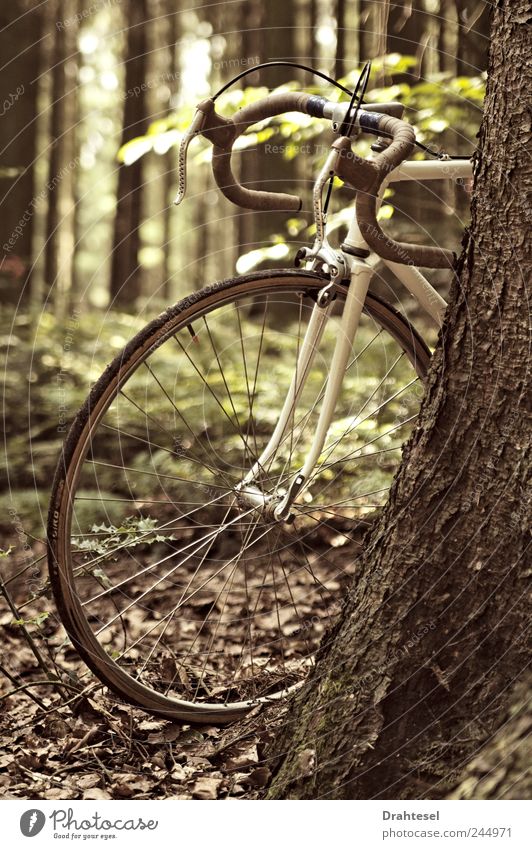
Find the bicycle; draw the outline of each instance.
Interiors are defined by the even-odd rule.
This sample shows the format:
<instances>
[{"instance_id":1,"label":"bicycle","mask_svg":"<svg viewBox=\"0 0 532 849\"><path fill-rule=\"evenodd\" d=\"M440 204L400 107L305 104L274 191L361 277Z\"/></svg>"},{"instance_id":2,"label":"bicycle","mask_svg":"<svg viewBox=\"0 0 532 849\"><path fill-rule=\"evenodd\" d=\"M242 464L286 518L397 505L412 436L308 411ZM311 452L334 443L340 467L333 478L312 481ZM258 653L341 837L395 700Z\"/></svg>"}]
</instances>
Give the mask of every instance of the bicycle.
<instances>
[{"instance_id":1,"label":"bicycle","mask_svg":"<svg viewBox=\"0 0 532 849\"><path fill-rule=\"evenodd\" d=\"M298 250L296 268L255 272L210 285L170 307L133 338L100 377L72 425L58 463L49 514L48 541L51 582L59 613L72 643L91 670L119 697L162 717L197 722L228 722L243 716L255 705L282 699L302 685L326 625L336 620L338 605L352 575L361 539L384 503L401 455L401 445L413 429L431 350L406 318L369 290L372 256L379 255L437 326L441 325L446 304L418 267L454 268L455 256L445 249L397 242L383 233L377 214L386 186L400 180L469 178L471 161L443 156L434 161L406 161L417 144L413 128L402 120L403 105L362 103L370 68L367 64L349 101L335 102L302 92L274 93L225 119L215 112L216 95L200 104L179 149L179 203L185 195L187 148L199 133L213 144L213 174L224 196L245 209L298 211L302 205L298 197L242 187L231 172L231 152L236 139L252 125L285 112L297 111L330 121L336 137L313 189L316 236L313 246ZM326 234L327 209L335 175L357 191L355 213L341 248L331 247ZM377 135L376 155L362 160L351 151L354 131Z\"/></svg>"}]
</instances>

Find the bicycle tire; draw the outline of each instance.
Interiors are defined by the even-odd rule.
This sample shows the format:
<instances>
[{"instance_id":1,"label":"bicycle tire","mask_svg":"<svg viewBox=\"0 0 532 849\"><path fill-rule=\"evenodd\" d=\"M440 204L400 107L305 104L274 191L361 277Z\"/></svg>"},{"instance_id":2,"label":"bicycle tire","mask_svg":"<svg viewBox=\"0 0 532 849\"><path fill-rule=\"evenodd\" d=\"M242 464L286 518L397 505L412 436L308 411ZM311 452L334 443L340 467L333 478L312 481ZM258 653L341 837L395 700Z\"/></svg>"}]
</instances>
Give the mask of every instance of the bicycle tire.
<instances>
[{"instance_id":1,"label":"bicycle tire","mask_svg":"<svg viewBox=\"0 0 532 849\"><path fill-rule=\"evenodd\" d=\"M138 370L150 358L162 350L164 344L187 327L191 336L197 324L221 308L234 305L240 323L241 302L245 299L252 305L263 297L289 297L288 301L279 301L280 305L292 304L291 298L313 298L326 281L318 275L310 272L283 270L256 273L223 281L205 288L184 299L153 320L125 346L123 350L106 368L72 423L60 456L53 483L48 522L48 556L51 585L61 620L78 653L95 675L113 692L125 701L139 706L151 714L189 722L230 722L242 717L256 704L282 698L299 683L284 686L265 695L240 698L236 693L236 701L206 701L183 698L158 690L157 686L134 677L125 660L123 665L102 644L94 634L98 615L86 611L78 584L94 579L103 588L107 579L84 567L78 550L74 551L72 524L78 493L82 491L80 481L86 466L91 467L91 475L97 462L92 457L98 427ZM382 299L368 293L364 313L385 335L386 345L389 337L407 357L415 375L414 380L424 380L430 359L430 350L407 320ZM119 583L99 593L107 602L117 605L115 595L123 595ZM131 603L117 618L125 633ZM335 296L344 297L347 283L338 283L335 287ZM136 467L131 470L141 475L151 473ZM95 563L111 561L108 553ZM122 456L125 437L119 445ZM140 594L139 609L144 610ZM225 531L230 524L219 526ZM134 580L126 577L123 582Z\"/></svg>"}]
</instances>

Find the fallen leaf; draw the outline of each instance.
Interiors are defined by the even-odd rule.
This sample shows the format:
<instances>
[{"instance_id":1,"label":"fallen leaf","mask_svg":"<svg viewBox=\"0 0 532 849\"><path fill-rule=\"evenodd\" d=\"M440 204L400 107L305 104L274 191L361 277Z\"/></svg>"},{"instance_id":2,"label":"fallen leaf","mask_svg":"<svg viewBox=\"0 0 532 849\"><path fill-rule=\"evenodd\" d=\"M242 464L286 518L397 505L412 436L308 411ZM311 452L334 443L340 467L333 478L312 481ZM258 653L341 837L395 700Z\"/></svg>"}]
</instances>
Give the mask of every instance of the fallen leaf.
<instances>
[{"instance_id":1,"label":"fallen leaf","mask_svg":"<svg viewBox=\"0 0 532 849\"><path fill-rule=\"evenodd\" d=\"M234 771L251 766L257 765L258 761L257 747L254 745L232 756L224 763L227 770Z\"/></svg>"},{"instance_id":2,"label":"fallen leaf","mask_svg":"<svg viewBox=\"0 0 532 849\"><path fill-rule=\"evenodd\" d=\"M151 744L158 744L175 741L181 733L181 726L177 725L169 725L161 731L154 733L148 734L147 742Z\"/></svg>"},{"instance_id":3,"label":"fallen leaf","mask_svg":"<svg viewBox=\"0 0 532 849\"><path fill-rule=\"evenodd\" d=\"M101 781L101 776L96 773L88 773L79 777L76 781L77 786L81 789L90 789L96 787Z\"/></svg>"},{"instance_id":4,"label":"fallen leaf","mask_svg":"<svg viewBox=\"0 0 532 849\"><path fill-rule=\"evenodd\" d=\"M73 794L70 788L65 788L53 787L46 790L43 794L43 798L50 800L65 800L73 798Z\"/></svg>"},{"instance_id":5,"label":"fallen leaf","mask_svg":"<svg viewBox=\"0 0 532 849\"><path fill-rule=\"evenodd\" d=\"M168 725L167 720L149 720L145 719L138 723L137 727L139 731L147 732L151 732L160 731Z\"/></svg>"},{"instance_id":6,"label":"fallen leaf","mask_svg":"<svg viewBox=\"0 0 532 849\"><path fill-rule=\"evenodd\" d=\"M214 800L218 798L218 789L222 783L222 779L212 778L208 776L204 776L197 779L192 789L193 798L205 800Z\"/></svg>"},{"instance_id":7,"label":"fallen leaf","mask_svg":"<svg viewBox=\"0 0 532 849\"><path fill-rule=\"evenodd\" d=\"M170 781L177 782L181 782L185 780L187 776L187 772L182 766L178 764L172 770L172 771L168 777Z\"/></svg>"},{"instance_id":8,"label":"fallen leaf","mask_svg":"<svg viewBox=\"0 0 532 849\"><path fill-rule=\"evenodd\" d=\"M242 782L249 786L258 787L263 787L267 785L271 776L270 770L266 767L258 767L242 780Z\"/></svg>"},{"instance_id":9,"label":"fallen leaf","mask_svg":"<svg viewBox=\"0 0 532 849\"><path fill-rule=\"evenodd\" d=\"M83 796L83 800L108 800L112 798L110 794L106 791L100 788L95 787L84 791Z\"/></svg>"}]
</instances>

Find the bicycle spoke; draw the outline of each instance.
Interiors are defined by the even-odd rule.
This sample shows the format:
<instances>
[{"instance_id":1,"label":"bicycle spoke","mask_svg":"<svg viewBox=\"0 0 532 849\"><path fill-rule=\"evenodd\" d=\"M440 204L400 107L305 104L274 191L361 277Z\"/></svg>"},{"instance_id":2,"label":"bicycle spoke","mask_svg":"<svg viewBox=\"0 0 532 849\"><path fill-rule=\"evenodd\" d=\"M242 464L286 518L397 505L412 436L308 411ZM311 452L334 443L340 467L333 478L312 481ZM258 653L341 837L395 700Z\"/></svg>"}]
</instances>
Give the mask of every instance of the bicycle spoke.
<instances>
[{"instance_id":1,"label":"bicycle spoke","mask_svg":"<svg viewBox=\"0 0 532 849\"><path fill-rule=\"evenodd\" d=\"M223 530L238 520L239 517L233 520L223 527L215 525L214 530L196 540L193 541L178 551L173 551L165 557L145 567L141 571L129 576L119 583L112 586L101 593L82 603L87 605L107 596L116 591L116 590L142 575L147 573L166 562L179 556L190 549L194 546L201 548L210 541L213 536L215 537ZM180 563L153 585L146 592L141 598L164 580L185 562L187 562L194 555L194 551L181 563ZM247 512L252 513L254 508Z\"/></svg>"},{"instance_id":2,"label":"bicycle spoke","mask_svg":"<svg viewBox=\"0 0 532 849\"><path fill-rule=\"evenodd\" d=\"M328 451L322 465L316 467L315 473L318 473L320 469L325 468L325 464L328 458L332 453L334 449L345 437L350 435L353 431L366 421L373 417L392 401L399 397L402 393L416 382L417 378L411 381L383 402L374 410L364 418L359 421L359 415L367 404L370 398L361 409L355 418L355 423L347 429L344 433L323 450Z\"/></svg>"},{"instance_id":3,"label":"bicycle spoke","mask_svg":"<svg viewBox=\"0 0 532 849\"><path fill-rule=\"evenodd\" d=\"M161 621L167 620L165 627L162 633L154 644L138 673L141 674L156 650L163 636L178 610L181 602L179 600L169 613L165 615ZM203 554L199 564L196 568L192 577L189 581L188 588L191 582L198 573L200 569L211 550L216 540L217 536L213 537ZM231 508L228 508L222 521L221 528L225 524ZM158 627L162 623L158 622L152 629L144 634L142 639Z\"/></svg>"},{"instance_id":4,"label":"bicycle spoke","mask_svg":"<svg viewBox=\"0 0 532 849\"><path fill-rule=\"evenodd\" d=\"M83 563L84 569L89 566L93 566L109 557L110 554L115 554L124 548L125 544L121 544L116 547L97 557ZM140 536L135 539L138 543L154 533L151 529L143 532ZM159 526L158 530L165 530L167 525L176 520L174 517L164 525ZM213 504L223 498L228 493L224 493L216 499L211 500L208 504ZM201 507L194 510L179 518L184 518L193 514Z\"/></svg>"},{"instance_id":5,"label":"bicycle spoke","mask_svg":"<svg viewBox=\"0 0 532 849\"><path fill-rule=\"evenodd\" d=\"M68 556L53 576L67 588L63 599L78 599L69 609L74 641L121 694L139 685L139 704L159 706L170 718L173 704L188 704L189 714L176 707L175 715L186 719L215 702L222 715L236 704L254 704L278 698L300 684L309 669L326 625L334 620L340 598L356 569L364 534L384 502L400 457L401 441L414 422L419 399L408 390L416 381L417 349L408 345L407 324L370 294L346 370L331 429L319 461L293 509L294 519L290 527L276 520L274 509L310 448L330 376L329 369L341 319L328 313L321 328L314 301L321 282L309 275L290 274L286 288L254 276L250 287L234 282L208 292L161 319L111 372L103 390L91 398L89 427L84 427L65 484L60 530ZM303 371L302 353L312 315L320 335L314 356ZM285 402L288 422L274 452L270 446ZM337 304L345 303L346 288L337 285ZM188 333L200 344L187 344ZM296 394L287 402L291 385Z\"/></svg>"},{"instance_id":6,"label":"bicycle spoke","mask_svg":"<svg viewBox=\"0 0 532 849\"><path fill-rule=\"evenodd\" d=\"M154 379L163 394L169 402L173 410L183 423L195 442L197 442L201 450L205 452L205 445L199 442L197 435L186 419L181 410L177 406L164 387L148 362L146 360L143 364ZM218 471L215 466L209 465L195 456L187 452L187 459L192 459L193 461L202 465L212 473L213 472Z\"/></svg>"}]
</instances>

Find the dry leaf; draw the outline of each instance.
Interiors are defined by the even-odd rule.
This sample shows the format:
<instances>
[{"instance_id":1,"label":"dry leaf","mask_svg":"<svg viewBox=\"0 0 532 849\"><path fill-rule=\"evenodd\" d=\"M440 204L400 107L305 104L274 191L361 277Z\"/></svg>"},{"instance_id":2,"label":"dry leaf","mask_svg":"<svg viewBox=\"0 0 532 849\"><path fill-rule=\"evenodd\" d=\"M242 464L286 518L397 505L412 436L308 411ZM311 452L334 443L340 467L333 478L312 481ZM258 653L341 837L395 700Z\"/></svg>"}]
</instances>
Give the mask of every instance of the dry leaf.
<instances>
[{"instance_id":1,"label":"dry leaf","mask_svg":"<svg viewBox=\"0 0 532 849\"><path fill-rule=\"evenodd\" d=\"M52 787L48 789L43 793L43 797L48 800L64 800L72 798L72 793L69 788Z\"/></svg>"},{"instance_id":2,"label":"dry leaf","mask_svg":"<svg viewBox=\"0 0 532 849\"><path fill-rule=\"evenodd\" d=\"M242 769L247 767L256 765L258 761L257 745L253 745L232 756L225 763L226 770L234 771Z\"/></svg>"},{"instance_id":3,"label":"dry leaf","mask_svg":"<svg viewBox=\"0 0 532 849\"><path fill-rule=\"evenodd\" d=\"M159 731L166 727L168 723L166 720L153 720L145 719L137 724L137 729L144 732L152 732Z\"/></svg>"},{"instance_id":4,"label":"dry leaf","mask_svg":"<svg viewBox=\"0 0 532 849\"><path fill-rule=\"evenodd\" d=\"M102 782L101 776L97 773L88 773L79 777L76 781L77 786L81 789L90 789L95 787Z\"/></svg>"},{"instance_id":5,"label":"dry leaf","mask_svg":"<svg viewBox=\"0 0 532 849\"><path fill-rule=\"evenodd\" d=\"M246 785L256 787L265 787L268 783L271 775L270 770L266 767L258 767L242 780Z\"/></svg>"},{"instance_id":6,"label":"dry leaf","mask_svg":"<svg viewBox=\"0 0 532 849\"><path fill-rule=\"evenodd\" d=\"M216 778L212 778L208 776L204 776L197 779L192 789L193 798L205 800L214 800L218 798L218 792L219 788L222 783L222 779Z\"/></svg>"},{"instance_id":7,"label":"dry leaf","mask_svg":"<svg viewBox=\"0 0 532 849\"><path fill-rule=\"evenodd\" d=\"M159 744L167 742L173 742L178 738L182 730L180 725L169 725L161 731L149 734L147 740L148 743L153 744Z\"/></svg>"},{"instance_id":8,"label":"dry leaf","mask_svg":"<svg viewBox=\"0 0 532 849\"><path fill-rule=\"evenodd\" d=\"M110 794L106 791L100 788L95 787L84 791L83 796L83 800L97 800L95 801L104 800L108 800L112 798Z\"/></svg>"}]
</instances>

